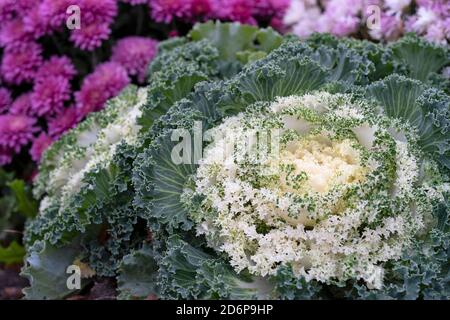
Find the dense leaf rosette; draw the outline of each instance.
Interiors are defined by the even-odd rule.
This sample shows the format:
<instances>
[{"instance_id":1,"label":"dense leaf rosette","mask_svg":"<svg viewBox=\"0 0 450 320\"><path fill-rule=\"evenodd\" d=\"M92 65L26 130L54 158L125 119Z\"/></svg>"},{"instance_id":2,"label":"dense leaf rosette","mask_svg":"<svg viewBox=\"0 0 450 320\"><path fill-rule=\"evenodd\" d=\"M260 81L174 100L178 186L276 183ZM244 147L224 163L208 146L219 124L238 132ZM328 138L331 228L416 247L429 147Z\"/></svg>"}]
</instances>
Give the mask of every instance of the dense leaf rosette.
<instances>
[{"instance_id":1,"label":"dense leaf rosette","mask_svg":"<svg viewBox=\"0 0 450 320\"><path fill-rule=\"evenodd\" d=\"M279 265L290 265L298 276L323 282L341 284L350 279L363 279L370 287L381 288L384 271L381 264L392 259L398 259L417 234L429 228L434 205L443 201L443 191L447 184L429 185L420 171L422 165L432 168L438 166L433 161L425 160L417 146L417 138L409 126L370 111L370 107L359 101L352 102L351 96L319 92L300 96L281 97L269 104L256 104L237 116L228 118L210 132L213 142L207 146L194 179L195 189L186 191L184 198L192 198L190 215L197 224L197 233L206 235L210 246L227 254L236 271L248 270L253 274L263 276L276 274Z\"/></svg>"},{"instance_id":2,"label":"dense leaf rosette","mask_svg":"<svg viewBox=\"0 0 450 320\"><path fill-rule=\"evenodd\" d=\"M33 283L26 293L28 298L59 298L71 293L64 287L63 264L78 263L99 275L118 276L119 298L145 298L152 295L162 298L239 298L303 299L344 298L449 299L450 295L448 276L449 244L450 103L448 82L441 80L442 69L448 65L448 48L435 46L411 36L387 46L356 40L338 40L328 35L315 35L304 42L289 36L283 38L273 31L235 24L206 23L195 27L187 38L175 38L160 44L158 55L150 67L150 85L144 89L128 88L103 111L91 117L56 142L44 156L35 190L36 196L42 199L40 213L27 227L28 263L23 272ZM53 273L58 283L49 289L48 275Z\"/></svg>"}]
</instances>

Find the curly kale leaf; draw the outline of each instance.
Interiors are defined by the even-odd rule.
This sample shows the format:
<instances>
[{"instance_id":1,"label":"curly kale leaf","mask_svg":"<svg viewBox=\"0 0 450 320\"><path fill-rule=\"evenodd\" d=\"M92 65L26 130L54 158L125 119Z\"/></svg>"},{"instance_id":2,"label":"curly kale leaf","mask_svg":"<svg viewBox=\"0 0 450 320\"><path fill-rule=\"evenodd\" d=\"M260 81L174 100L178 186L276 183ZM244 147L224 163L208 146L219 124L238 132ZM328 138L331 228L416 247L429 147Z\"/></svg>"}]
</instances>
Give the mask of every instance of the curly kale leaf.
<instances>
[{"instance_id":1,"label":"curly kale leaf","mask_svg":"<svg viewBox=\"0 0 450 320\"><path fill-rule=\"evenodd\" d=\"M432 75L439 72L445 66L449 64L450 58L450 52L448 48L430 43L413 34L409 34L398 41L391 44L390 48L393 52L396 60L406 67L406 75L412 78L425 82L429 80Z\"/></svg>"},{"instance_id":2,"label":"curly kale leaf","mask_svg":"<svg viewBox=\"0 0 450 320\"><path fill-rule=\"evenodd\" d=\"M429 87L418 81L394 74L367 87L367 96L374 99L383 107L384 111L389 117L399 119L408 123L416 129L420 138L419 142L423 150L435 155L437 159L446 167L450 168L449 156L450 148L450 97L441 91Z\"/></svg>"},{"instance_id":3,"label":"curly kale leaf","mask_svg":"<svg viewBox=\"0 0 450 320\"><path fill-rule=\"evenodd\" d=\"M150 295L159 296L159 291L157 287L157 281L158 267L153 250L148 244L144 244L141 249L133 251L124 257L119 267L118 282L119 299L143 299L149 297Z\"/></svg>"},{"instance_id":4,"label":"curly kale leaf","mask_svg":"<svg viewBox=\"0 0 450 320\"><path fill-rule=\"evenodd\" d=\"M67 282L70 274L66 273L69 266L74 264L74 262L80 255L81 249L76 240L73 244L60 248L55 247L47 243L38 240L29 250L30 254L26 259L21 275L29 279L30 283L30 287L24 289L25 298L31 300L54 299L61 299L76 291L76 289L68 289ZM83 280L81 286L86 285Z\"/></svg>"},{"instance_id":5,"label":"curly kale leaf","mask_svg":"<svg viewBox=\"0 0 450 320\"><path fill-rule=\"evenodd\" d=\"M236 274L228 264L223 260L207 253L197 246L195 247L186 242L176 235L173 235L165 241L167 249L162 255L160 262L160 272L158 282L161 292L162 298L177 299L245 299L266 298L270 296L272 289L272 285L265 280L256 278L246 274Z\"/></svg>"}]
</instances>

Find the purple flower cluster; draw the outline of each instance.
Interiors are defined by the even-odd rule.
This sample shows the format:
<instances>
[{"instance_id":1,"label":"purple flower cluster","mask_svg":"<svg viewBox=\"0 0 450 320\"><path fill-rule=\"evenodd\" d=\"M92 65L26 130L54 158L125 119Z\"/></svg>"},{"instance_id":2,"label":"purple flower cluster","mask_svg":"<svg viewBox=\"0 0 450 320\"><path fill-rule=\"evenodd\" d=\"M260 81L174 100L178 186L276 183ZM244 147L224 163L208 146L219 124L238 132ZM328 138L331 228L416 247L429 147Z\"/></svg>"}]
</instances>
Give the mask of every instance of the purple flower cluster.
<instances>
[{"instance_id":1,"label":"purple flower cluster","mask_svg":"<svg viewBox=\"0 0 450 320\"><path fill-rule=\"evenodd\" d=\"M14 153L19 153L22 147L30 143L34 138L34 134L40 130L36 123L36 119L34 118L22 115L0 115L0 166L10 162Z\"/></svg>"},{"instance_id":2,"label":"purple flower cluster","mask_svg":"<svg viewBox=\"0 0 450 320\"><path fill-rule=\"evenodd\" d=\"M306 37L315 32L328 32L338 36L351 36L366 31L371 39L389 41L397 39L406 32L413 32L425 36L428 40L445 44L450 41L450 1L446 0L328 0L291 0L290 5L285 14L283 20L284 25L294 33L301 37ZM374 7L380 12L378 25L370 24L371 19L377 18Z\"/></svg>"},{"instance_id":3,"label":"purple flower cluster","mask_svg":"<svg viewBox=\"0 0 450 320\"><path fill-rule=\"evenodd\" d=\"M416 13L413 15L408 17L405 26L406 31L415 32L424 35L428 40L444 44L448 44L450 41L450 1L446 0L416 0L418 7Z\"/></svg>"},{"instance_id":4,"label":"purple flower cluster","mask_svg":"<svg viewBox=\"0 0 450 320\"><path fill-rule=\"evenodd\" d=\"M169 24L173 27L168 36L178 35L177 24L192 24L210 19L217 19L254 24L260 21L281 29L283 16L291 0L39 0L0 0L0 105L0 165L10 163L14 155L27 147L33 160L38 162L42 152L53 141L72 128L88 114L102 109L107 100L115 96L132 81L144 85L148 75L148 66L156 54L158 42L148 37L132 35L119 39L111 39L113 25L119 13L119 6L127 11L127 6L141 6L140 10L145 10L155 22ZM80 14L80 28L69 28L67 23L73 22L76 14ZM111 52L111 56L98 59L97 52ZM68 45L77 48L71 50Z\"/></svg>"},{"instance_id":5,"label":"purple flower cluster","mask_svg":"<svg viewBox=\"0 0 450 320\"><path fill-rule=\"evenodd\" d=\"M256 24L258 20L266 20L277 29L281 24L280 22L285 11L289 5L290 0L148 0L150 8L151 16L157 22L169 23L175 20L180 20L185 22L192 23L209 19L218 19L226 21L238 21L243 23Z\"/></svg>"},{"instance_id":6,"label":"purple flower cluster","mask_svg":"<svg viewBox=\"0 0 450 320\"><path fill-rule=\"evenodd\" d=\"M9 107L12 101L10 91L5 88L1 88L0 86L0 114L8 110Z\"/></svg>"},{"instance_id":7,"label":"purple flower cluster","mask_svg":"<svg viewBox=\"0 0 450 320\"><path fill-rule=\"evenodd\" d=\"M104 105L107 100L115 96L126 86L130 83L130 79L125 68L115 62L107 62L97 66L96 70L85 78L79 92L75 93L76 106L78 115L81 118L88 114L88 113L100 110Z\"/></svg>"},{"instance_id":8,"label":"purple flower cluster","mask_svg":"<svg viewBox=\"0 0 450 320\"><path fill-rule=\"evenodd\" d=\"M136 76L139 83L143 83L147 75L147 70L151 60L156 56L158 42L149 38L135 36L131 36L119 40L113 49L111 60L121 65L125 68L129 75Z\"/></svg>"},{"instance_id":9,"label":"purple flower cluster","mask_svg":"<svg viewBox=\"0 0 450 320\"><path fill-rule=\"evenodd\" d=\"M113 54L109 62L91 62L92 73L87 74L85 66L80 70L73 64L73 57L50 50L43 43L42 39L50 39L66 30L66 21L70 15L70 6L75 5L79 6L81 17L81 28L68 31L67 40L80 50L89 52L100 47L110 37L112 25L118 13L118 0L0 0L0 73L0 165L11 163L15 154L27 147L32 159L38 162L42 153L51 143L73 127L89 113L100 110L108 99L119 94L122 89L131 82L130 77L135 78L138 83L145 83L148 66L157 52L157 41L144 37L131 36L118 40L112 50ZM129 4L147 4L148 0L130 0ZM78 92L73 89L80 85Z\"/></svg>"}]
</instances>

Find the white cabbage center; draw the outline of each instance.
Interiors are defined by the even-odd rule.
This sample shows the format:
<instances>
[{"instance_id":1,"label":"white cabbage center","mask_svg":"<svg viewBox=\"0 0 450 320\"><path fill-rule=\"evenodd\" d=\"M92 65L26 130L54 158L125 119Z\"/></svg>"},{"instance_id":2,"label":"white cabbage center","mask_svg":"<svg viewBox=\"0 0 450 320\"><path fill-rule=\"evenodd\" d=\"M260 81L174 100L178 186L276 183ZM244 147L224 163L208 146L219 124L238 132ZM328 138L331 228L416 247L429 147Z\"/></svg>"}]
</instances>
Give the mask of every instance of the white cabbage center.
<instances>
[{"instance_id":1,"label":"white cabbage center","mask_svg":"<svg viewBox=\"0 0 450 320\"><path fill-rule=\"evenodd\" d=\"M327 283L362 278L369 286L378 288L382 285L383 273L382 263L399 257L416 233L424 227L424 217L432 210L431 199L425 196L420 207L413 205L420 194L417 159L409 150L408 141L396 139L378 118L365 119L359 105L352 104L350 96L318 93L311 95L280 98L268 108L269 114L241 114L227 119L212 131L213 141L206 149L196 174L194 194L202 195L201 209L191 212L199 234L205 234L210 246L229 255L232 266L239 272L245 269L254 274L263 276L276 274L279 265L291 265L295 274ZM260 164L247 162L240 147L230 148L230 142L243 140L247 130L277 122L287 136L277 154L263 158ZM341 129L348 133L343 134L319 127L342 120ZM268 174L258 169L267 169Z\"/></svg>"},{"instance_id":2,"label":"white cabbage center","mask_svg":"<svg viewBox=\"0 0 450 320\"><path fill-rule=\"evenodd\" d=\"M284 166L293 165L293 170L281 173L280 186L280 190L284 192L301 193L315 192L320 193L328 192L333 187L339 185L360 182L364 180L367 169L360 162L360 152L352 146L352 142L348 139L341 141L333 141L323 136L314 136L303 140L289 143L286 149L282 151L277 164ZM300 184L294 184L290 181L296 179L305 181Z\"/></svg>"}]
</instances>

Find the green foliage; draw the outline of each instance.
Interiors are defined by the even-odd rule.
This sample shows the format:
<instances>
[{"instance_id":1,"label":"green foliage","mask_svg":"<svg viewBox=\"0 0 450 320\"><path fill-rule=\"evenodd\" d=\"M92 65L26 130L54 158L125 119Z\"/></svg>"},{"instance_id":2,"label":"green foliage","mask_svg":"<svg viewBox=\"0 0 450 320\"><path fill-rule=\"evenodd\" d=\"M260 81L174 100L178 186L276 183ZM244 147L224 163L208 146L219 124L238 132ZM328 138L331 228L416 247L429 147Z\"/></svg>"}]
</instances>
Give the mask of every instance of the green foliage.
<instances>
[{"instance_id":1,"label":"green foliage","mask_svg":"<svg viewBox=\"0 0 450 320\"><path fill-rule=\"evenodd\" d=\"M29 251L24 269L22 271L21 275L29 279L31 287L24 289L25 298L32 300L61 299L74 292L74 290L68 289L67 281L70 274L66 273L68 267L73 264L80 254L80 248L76 241L72 245L58 248L37 240Z\"/></svg>"},{"instance_id":2,"label":"green foliage","mask_svg":"<svg viewBox=\"0 0 450 320\"><path fill-rule=\"evenodd\" d=\"M0 247L0 263L3 263L7 265L12 264L21 264L25 255L25 249L19 244L15 241L12 241L8 246L4 248Z\"/></svg>"},{"instance_id":3,"label":"green foliage","mask_svg":"<svg viewBox=\"0 0 450 320\"><path fill-rule=\"evenodd\" d=\"M424 40L413 34L409 34L397 42L392 44L391 48L397 61L404 65L407 71L407 75L410 77L424 82L431 79L432 74L437 73L446 65L448 65L450 60L450 53L448 48L435 45Z\"/></svg>"},{"instance_id":4,"label":"green foliage","mask_svg":"<svg viewBox=\"0 0 450 320\"><path fill-rule=\"evenodd\" d=\"M254 278L244 273L236 274L226 262L209 254L202 250L200 246L195 247L182 240L179 236L171 236L166 241L166 250L163 254L159 263L160 267L159 273L158 284L161 289L161 295L166 298L173 299L252 299L266 297L272 289L270 285L264 280Z\"/></svg>"},{"instance_id":5,"label":"green foliage","mask_svg":"<svg viewBox=\"0 0 450 320\"><path fill-rule=\"evenodd\" d=\"M271 29L258 29L257 27L246 25L242 25L238 23L225 23L209 21L207 23L195 25L189 35L192 40L197 41L208 38L214 47L218 48L220 58L225 61L233 61L237 60L237 54L244 52L263 52L268 53L280 46L282 42L282 38L278 33Z\"/></svg>"},{"instance_id":6,"label":"green foliage","mask_svg":"<svg viewBox=\"0 0 450 320\"><path fill-rule=\"evenodd\" d=\"M417 129L420 139L420 143L423 150L436 153L437 157L444 166L450 167L449 157L450 145L450 97L442 92L427 86L418 81L394 74L372 84L368 87L367 94L368 97L374 97L376 101L384 106L384 112L390 117L400 119L408 123Z\"/></svg>"},{"instance_id":7,"label":"green foliage","mask_svg":"<svg viewBox=\"0 0 450 320\"><path fill-rule=\"evenodd\" d=\"M273 101L279 97L309 93L319 90L353 94L354 99L363 99L370 110L396 119L418 133L420 150L425 158L432 157L449 170L450 120L448 95L434 85L435 76L448 62L448 51L411 37L388 46L355 40L339 40L329 35L315 35L306 41L280 36L271 29L263 30L248 26L207 22L195 27L187 38L175 38L162 43L157 57L152 64L149 87L140 91L131 86L119 97L111 101L105 110L93 115L54 144L44 157L35 190L36 198L43 199L39 215L28 223L25 236L28 253L23 274L31 280L31 287L26 290L26 298L62 298L73 292L65 287L65 268L76 259L82 259L100 275L118 276L119 299L142 299L152 295L167 299L182 298L214 299L273 298L289 299L364 298L448 299L448 255L449 249L448 208L437 207L434 229L420 237L399 260L386 263L385 285L382 290L370 290L362 283L349 283L343 287L327 285L295 276L290 266L281 266L276 275L262 279L252 276L245 271L236 273L225 255L199 236L182 198L198 167L194 164L173 164L172 148L180 142L172 139L173 130L182 128L192 133L196 121L201 122L203 131L216 126L225 117L245 111L254 103ZM73 168L68 181L81 171L80 188L69 188L54 177L61 167ZM137 114L132 130L109 136L112 123L122 129L125 120ZM35 203L22 200L19 208L23 213L32 214ZM19 181L12 184L18 200L27 192ZM92 153L101 157L89 165L83 160ZM151 244L146 238L150 229L153 237ZM424 56L433 57L434 61L422 61ZM0 206L10 207L9 203L0 202ZM448 183L446 174L440 177Z\"/></svg>"},{"instance_id":8,"label":"green foliage","mask_svg":"<svg viewBox=\"0 0 450 320\"><path fill-rule=\"evenodd\" d=\"M315 281L308 282L303 278L299 278L294 275L290 267L281 267L276 275L273 280L276 286L276 290L279 295L279 299L296 300L306 300L326 298L323 293L323 286L319 283Z\"/></svg>"},{"instance_id":9,"label":"green foliage","mask_svg":"<svg viewBox=\"0 0 450 320\"><path fill-rule=\"evenodd\" d=\"M19 180L15 179L6 185L10 188L14 195L16 200L16 210L20 213L29 218L33 218L37 214L38 210L38 203L32 197L29 186L25 184L24 180Z\"/></svg>"},{"instance_id":10,"label":"green foliage","mask_svg":"<svg viewBox=\"0 0 450 320\"><path fill-rule=\"evenodd\" d=\"M134 251L124 257L119 267L118 281L119 299L143 299L153 294L156 296L159 294L156 283L157 279L158 266L154 258L154 254L152 248L145 243L142 248Z\"/></svg>"}]
</instances>

